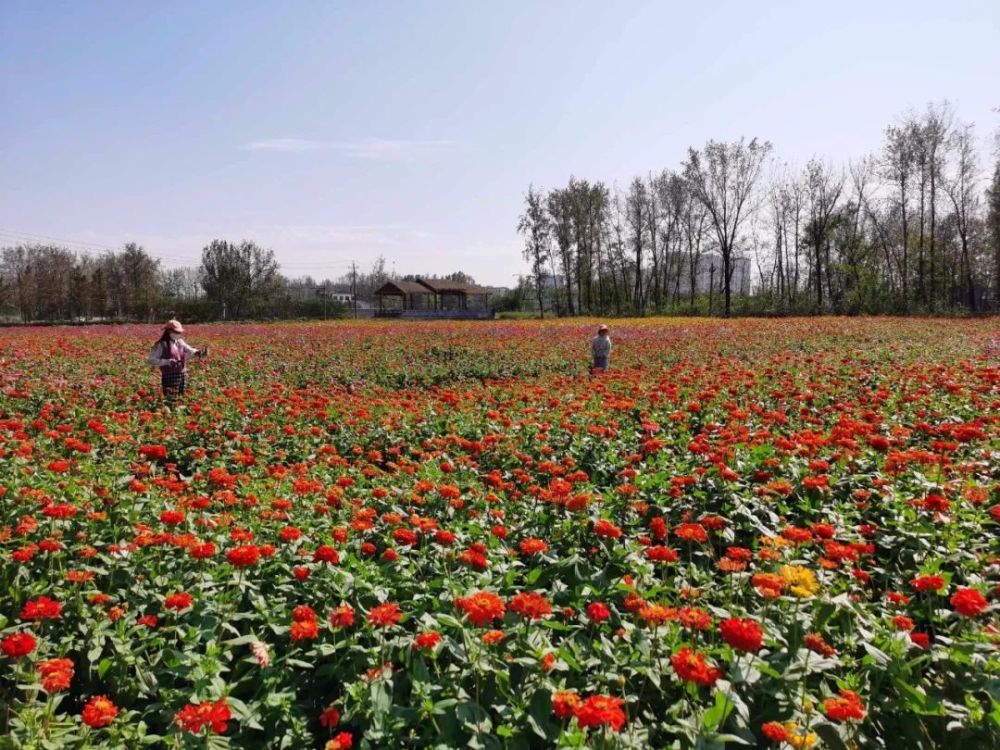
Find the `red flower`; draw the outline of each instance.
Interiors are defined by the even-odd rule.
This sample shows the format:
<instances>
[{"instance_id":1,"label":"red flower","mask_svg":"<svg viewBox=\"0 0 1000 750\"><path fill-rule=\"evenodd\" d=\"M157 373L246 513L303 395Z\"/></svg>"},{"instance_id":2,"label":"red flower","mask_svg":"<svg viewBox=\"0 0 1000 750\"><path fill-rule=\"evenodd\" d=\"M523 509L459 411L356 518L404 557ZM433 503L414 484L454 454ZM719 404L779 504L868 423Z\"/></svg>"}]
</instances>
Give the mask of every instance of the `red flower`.
<instances>
[{"instance_id":1,"label":"red flower","mask_svg":"<svg viewBox=\"0 0 1000 750\"><path fill-rule=\"evenodd\" d=\"M950 597L950 602L953 609L960 614L966 617L973 617L981 613L988 607L988 603L984 596L978 591L972 588L960 588Z\"/></svg>"},{"instance_id":2,"label":"red flower","mask_svg":"<svg viewBox=\"0 0 1000 750\"><path fill-rule=\"evenodd\" d=\"M695 523L683 523L676 527L674 531L675 537L688 542L705 542L708 538L707 532L702 525Z\"/></svg>"},{"instance_id":3,"label":"red flower","mask_svg":"<svg viewBox=\"0 0 1000 750\"><path fill-rule=\"evenodd\" d=\"M488 592L475 592L469 596L455 599L456 606L465 611L468 620L475 626L488 626L492 621L502 619L505 612L505 605L502 599L494 593Z\"/></svg>"},{"instance_id":4,"label":"red flower","mask_svg":"<svg viewBox=\"0 0 1000 750\"><path fill-rule=\"evenodd\" d=\"M307 605L298 605L293 609L291 617L294 622L316 621L317 617L316 613L312 608Z\"/></svg>"},{"instance_id":5,"label":"red flower","mask_svg":"<svg viewBox=\"0 0 1000 750\"><path fill-rule=\"evenodd\" d=\"M353 738L350 732L341 732L325 744L324 750L350 750L353 745Z\"/></svg>"},{"instance_id":6,"label":"red flower","mask_svg":"<svg viewBox=\"0 0 1000 750\"><path fill-rule=\"evenodd\" d=\"M939 575L930 575L928 576L919 576L912 579L910 584L918 591L939 591L945 587L945 579Z\"/></svg>"},{"instance_id":7,"label":"red flower","mask_svg":"<svg viewBox=\"0 0 1000 750\"><path fill-rule=\"evenodd\" d=\"M204 728L208 733L221 734L227 731L228 722L231 718L231 713L227 703L227 699L224 697L215 702L191 703L176 713L174 720L182 731L198 735Z\"/></svg>"},{"instance_id":8,"label":"red flower","mask_svg":"<svg viewBox=\"0 0 1000 750\"><path fill-rule=\"evenodd\" d=\"M913 630L915 626L914 622L910 617L903 615L897 615L892 618L892 623L897 630L907 631L908 632Z\"/></svg>"},{"instance_id":9,"label":"red flower","mask_svg":"<svg viewBox=\"0 0 1000 750\"><path fill-rule=\"evenodd\" d=\"M928 633L912 631L909 634L910 641L919 648L926 649L930 647L930 637Z\"/></svg>"},{"instance_id":10,"label":"red flower","mask_svg":"<svg viewBox=\"0 0 1000 750\"><path fill-rule=\"evenodd\" d=\"M865 709L857 693L841 688L839 697L828 697L823 702L823 710L827 717L833 721L862 720L865 715Z\"/></svg>"},{"instance_id":11,"label":"red flower","mask_svg":"<svg viewBox=\"0 0 1000 750\"><path fill-rule=\"evenodd\" d=\"M677 614L679 620L684 627L694 630L708 630L712 625L710 613L698 608L686 607L679 610Z\"/></svg>"},{"instance_id":12,"label":"red flower","mask_svg":"<svg viewBox=\"0 0 1000 750\"><path fill-rule=\"evenodd\" d=\"M183 510L169 509L163 511L160 515L160 521L167 525L179 525L185 521L186 515Z\"/></svg>"},{"instance_id":13,"label":"red flower","mask_svg":"<svg viewBox=\"0 0 1000 750\"><path fill-rule=\"evenodd\" d=\"M519 547L520 553L526 555L543 554L549 550L549 546L543 541L539 539L531 537L529 537L520 542Z\"/></svg>"},{"instance_id":14,"label":"red flower","mask_svg":"<svg viewBox=\"0 0 1000 750\"><path fill-rule=\"evenodd\" d=\"M671 656L671 662L675 672L682 680L709 687L715 684L718 678L722 676L722 672L718 669L707 665L703 654L693 652L689 647L684 647Z\"/></svg>"},{"instance_id":15,"label":"red flower","mask_svg":"<svg viewBox=\"0 0 1000 750\"><path fill-rule=\"evenodd\" d=\"M0 648L6 657L11 658L18 658L30 654L37 647L37 642L34 636L28 632L15 632L3 638L0 642Z\"/></svg>"},{"instance_id":16,"label":"red flower","mask_svg":"<svg viewBox=\"0 0 1000 750\"><path fill-rule=\"evenodd\" d=\"M339 554L336 549L328 545L321 545L314 551L313 558L313 562L324 562L332 564L336 564L339 563Z\"/></svg>"},{"instance_id":17,"label":"red flower","mask_svg":"<svg viewBox=\"0 0 1000 750\"><path fill-rule=\"evenodd\" d=\"M330 624L335 628L348 628L354 625L355 617L354 609L348 604L343 604L335 609L329 616Z\"/></svg>"},{"instance_id":18,"label":"red flower","mask_svg":"<svg viewBox=\"0 0 1000 750\"><path fill-rule=\"evenodd\" d=\"M575 715L577 722L581 728L597 728L608 725L614 731L620 731L626 721L626 717L622 708L624 701L616 697L596 695L588 697L576 711Z\"/></svg>"},{"instance_id":19,"label":"red flower","mask_svg":"<svg viewBox=\"0 0 1000 750\"><path fill-rule=\"evenodd\" d=\"M62 608L62 604L46 596L40 596L35 599L26 602L20 614L20 619L24 620L39 621L59 618Z\"/></svg>"},{"instance_id":20,"label":"red flower","mask_svg":"<svg viewBox=\"0 0 1000 750\"><path fill-rule=\"evenodd\" d=\"M764 724L761 728L762 734L769 740L773 742L786 742L789 738L789 733L781 723L773 721Z\"/></svg>"},{"instance_id":21,"label":"red flower","mask_svg":"<svg viewBox=\"0 0 1000 750\"><path fill-rule=\"evenodd\" d=\"M214 544L210 542L206 542L204 543L196 544L190 548L189 552L191 556L197 559L205 559L213 557L216 552L216 548Z\"/></svg>"},{"instance_id":22,"label":"red flower","mask_svg":"<svg viewBox=\"0 0 1000 750\"><path fill-rule=\"evenodd\" d=\"M670 548L663 546L651 546L644 551L647 558L655 562L663 562L667 563L676 561L679 557L678 552Z\"/></svg>"},{"instance_id":23,"label":"red flower","mask_svg":"<svg viewBox=\"0 0 1000 750\"><path fill-rule=\"evenodd\" d=\"M291 639L295 641L308 640L315 640L318 636L318 622L314 620L305 620L301 621L293 621L289 631Z\"/></svg>"},{"instance_id":24,"label":"red flower","mask_svg":"<svg viewBox=\"0 0 1000 750\"><path fill-rule=\"evenodd\" d=\"M320 725L327 729L330 729L336 726L340 721L340 712L335 706L330 705L320 714Z\"/></svg>"},{"instance_id":25,"label":"red flower","mask_svg":"<svg viewBox=\"0 0 1000 750\"><path fill-rule=\"evenodd\" d=\"M586 606L587 615L592 622L599 623L609 619L612 614L605 604L598 602L593 602Z\"/></svg>"},{"instance_id":26,"label":"red flower","mask_svg":"<svg viewBox=\"0 0 1000 750\"><path fill-rule=\"evenodd\" d=\"M412 646L413 650L432 650L441 642L442 638L438 632L434 631L429 631L420 634L415 638Z\"/></svg>"},{"instance_id":27,"label":"red flower","mask_svg":"<svg viewBox=\"0 0 1000 750\"><path fill-rule=\"evenodd\" d=\"M228 561L233 565L237 567L249 567L255 565L259 561L260 555L259 549L254 545L244 545L233 548L226 555Z\"/></svg>"},{"instance_id":28,"label":"red flower","mask_svg":"<svg viewBox=\"0 0 1000 750\"><path fill-rule=\"evenodd\" d=\"M814 633L808 633L804 639L804 644L809 650L827 657L832 656L836 654L836 649L826 643L822 635Z\"/></svg>"},{"instance_id":29,"label":"red flower","mask_svg":"<svg viewBox=\"0 0 1000 750\"><path fill-rule=\"evenodd\" d=\"M741 619L737 618L731 618L721 622L719 626L720 635L724 641L738 651L751 652L756 652L762 647L763 639L763 630L757 622L748 618Z\"/></svg>"},{"instance_id":30,"label":"red flower","mask_svg":"<svg viewBox=\"0 0 1000 750\"><path fill-rule=\"evenodd\" d=\"M601 519L594 523L594 531L596 535L603 537L616 539L622 537L622 530L611 522L604 519Z\"/></svg>"},{"instance_id":31,"label":"red flower","mask_svg":"<svg viewBox=\"0 0 1000 750\"><path fill-rule=\"evenodd\" d=\"M166 459L167 455L167 450L165 446L161 445L142 445L139 450L139 454L153 461L157 459L162 460Z\"/></svg>"},{"instance_id":32,"label":"red flower","mask_svg":"<svg viewBox=\"0 0 1000 750\"><path fill-rule=\"evenodd\" d=\"M556 691L552 696L552 700L553 714L559 719L563 720L573 717L582 704L582 701L576 692L570 691Z\"/></svg>"},{"instance_id":33,"label":"red flower","mask_svg":"<svg viewBox=\"0 0 1000 750\"><path fill-rule=\"evenodd\" d=\"M38 662L37 667L43 689L48 693L58 692L69 688L74 672L74 664L72 660L67 658L57 658Z\"/></svg>"},{"instance_id":34,"label":"red flower","mask_svg":"<svg viewBox=\"0 0 1000 750\"><path fill-rule=\"evenodd\" d=\"M183 610L193 605L193 598L189 593L183 592L172 593L165 597L164 606L168 609L172 609L178 611Z\"/></svg>"},{"instance_id":35,"label":"red flower","mask_svg":"<svg viewBox=\"0 0 1000 750\"><path fill-rule=\"evenodd\" d=\"M398 623L402 616L399 605L395 603L385 603L375 607L368 613L367 618L368 623L375 627L379 627L383 628L390 627Z\"/></svg>"},{"instance_id":36,"label":"red flower","mask_svg":"<svg viewBox=\"0 0 1000 750\"><path fill-rule=\"evenodd\" d=\"M551 604L541 595L535 592L524 592L516 595L511 599L509 609L527 619L537 620L552 612Z\"/></svg>"},{"instance_id":37,"label":"red flower","mask_svg":"<svg viewBox=\"0 0 1000 750\"><path fill-rule=\"evenodd\" d=\"M81 714L82 721L91 728L101 728L107 726L113 722L118 713L118 708L110 699L102 695L92 697L84 707Z\"/></svg>"}]
</instances>

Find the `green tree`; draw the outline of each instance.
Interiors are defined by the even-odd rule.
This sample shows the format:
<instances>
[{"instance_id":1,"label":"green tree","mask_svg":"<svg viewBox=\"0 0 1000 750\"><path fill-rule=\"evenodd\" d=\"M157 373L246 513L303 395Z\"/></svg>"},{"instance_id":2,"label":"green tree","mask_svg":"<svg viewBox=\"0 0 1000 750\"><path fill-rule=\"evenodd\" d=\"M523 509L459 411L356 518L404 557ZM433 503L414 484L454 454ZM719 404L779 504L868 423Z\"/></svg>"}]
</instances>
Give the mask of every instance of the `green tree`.
<instances>
[{"instance_id":1,"label":"green tree","mask_svg":"<svg viewBox=\"0 0 1000 750\"><path fill-rule=\"evenodd\" d=\"M221 314L224 319L237 318L249 308L266 304L277 289L280 279L273 251L262 248L250 241L244 240L236 244L223 240L214 240L203 249L200 271L201 283L209 300L221 306Z\"/></svg>"}]
</instances>

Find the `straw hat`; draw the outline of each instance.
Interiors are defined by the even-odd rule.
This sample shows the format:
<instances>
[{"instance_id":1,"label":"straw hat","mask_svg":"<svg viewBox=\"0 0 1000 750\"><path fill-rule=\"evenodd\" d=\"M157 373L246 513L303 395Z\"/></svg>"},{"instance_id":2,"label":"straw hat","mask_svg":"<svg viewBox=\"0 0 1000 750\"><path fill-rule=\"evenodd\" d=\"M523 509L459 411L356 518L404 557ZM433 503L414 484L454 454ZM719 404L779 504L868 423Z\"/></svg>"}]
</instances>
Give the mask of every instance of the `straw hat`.
<instances>
[{"instance_id":1,"label":"straw hat","mask_svg":"<svg viewBox=\"0 0 1000 750\"><path fill-rule=\"evenodd\" d=\"M179 321L175 319L170 319L164 326L164 331L167 331L180 334L184 332L183 326Z\"/></svg>"},{"instance_id":2,"label":"straw hat","mask_svg":"<svg viewBox=\"0 0 1000 750\"><path fill-rule=\"evenodd\" d=\"M598 328L598 333L608 331L609 329L607 325L605 324L601 324Z\"/></svg>"}]
</instances>

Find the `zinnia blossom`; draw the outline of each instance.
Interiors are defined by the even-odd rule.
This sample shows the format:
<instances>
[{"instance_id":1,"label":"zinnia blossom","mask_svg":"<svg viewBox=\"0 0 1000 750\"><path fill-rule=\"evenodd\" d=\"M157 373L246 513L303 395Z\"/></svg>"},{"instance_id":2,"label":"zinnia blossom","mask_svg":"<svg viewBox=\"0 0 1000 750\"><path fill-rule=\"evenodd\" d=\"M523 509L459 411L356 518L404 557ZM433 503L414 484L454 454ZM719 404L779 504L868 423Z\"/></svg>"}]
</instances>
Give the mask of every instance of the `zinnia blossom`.
<instances>
[{"instance_id":1,"label":"zinnia blossom","mask_svg":"<svg viewBox=\"0 0 1000 750\"><path fill-rule=\"evenodd\" d=\"M601 602L592 602L586 606L587 617L594 623L600 623L610 618L611 613L607 606Z\"/></svg>"},{"instance_id":2,"label":"zinnia blossom","mask_svg":"<svg viewBox=\"0 0 1000 750\"><path fill-rule=\"evenodd\" d=\"M503 600L497 595L491 592L482 591L473 593L466 597L460 597L455 600L456 606L464 611L468 619L472 624L480 627L489 625L492 621L502 619L506 610Z\"/></svg>"},{"instance_id":3,"label":"zinnia blossom","mask_svg":"<svg viewBox=\"0 0 1000 750\"><path fill-rule=\"evenodd\" d=\"M720 622L719 627L720 635L724 641L738 651L755 652L761 648L763 643L763 630L757 622L749 618L731 618Z\"/></svg>"},{"instance_id":4,"label":"zinnia blossom","mask_svg":"<svg viewBox=\"0 0 1000 750\"><path fill-rule=\"evenodd\" d=\"M819 584L814 573L807 568L800 566L782 566L779 573L793 595L799 598L809 598L815 595L819 590Z\"/></svg>"},{"instance_id":5,"label":"zinnia blossom","mask_svg":"<svg viewBox=\"0 0 1000 750\"><path fill-rule=\"evenodd\" d=\"M4 637L0 643L0 648L5 656L12 659L22 657L31 653L37 647L37 642L34 636L29 632L15 632Z\"/></svg>"},{"instance_id":6,"label":"zinnia blossom","mask_svg":"<svg viewBox=\"0 0 1000 750\"><path fill-rule=\"evenodd\" d=\"M20 614L20 619L39 622L48 619L56 619L60 617L62 608L62 604L44 595L36 598L25 603Z\"/></svg>"},{"instance_id":7,"label":"zinnia blossom","mask_svg":"<svg viewBox=\"0 0 1000 750\"><path fill-rule=\"evenodd\" d=\"M178 611L183 610L193 605L193 597L188 592L174 592L165 597L164 606L168 609L172 609Z\"/></svg>"},{"instance_id":8,"label":"zinnia blossom","mask_svg":"<svg viewBox=\"0 0 1000 750\"><path fill-rule=\"evenodd\" d=\"M787 741L789 737L789 733L781 723L774 721L764 723L761 728L762 734L769 740L773 742L783 742Z\"/></svg>"},{"instance_id":9,"label":"zinnia blossom","mask_svg":"<svg viewBox=\"0 0 1000 750\"><path fill-rule=\"evenodd\" d=\"M112 723L117 716L118 712L118 708L110 699L103 695L99 695L91 698L84 707L81 713L81 718L84 724L92 728L101 728L107 726Z\"/></svg>"},{"instance_id":10,"label":"zinnia blossom","mask_svg":"<svg viewBox=\"0 0 1000 750\"><path fill-rule=\"evenodd\" d=\"M353 608L348 604L342 604L330 613L329 618L330 624L335 628L348 628L354 625L355 617L355 613Z\"/></svg>"},{"instance_id":11,"label":"zinnia blossom","mask_svg":"<svg viewBox=\"0 0 1000 750\"><path fill-rule=\"evenodd\" d=\"M558 719L565 720L573 717L582 704L582 700L576 692L570 691L556 691L552 696L552 701L553 713Z\"/></svg>"},{"instance_id":12,"label":"zinnia blossom","mask_svg":"<svg viewBox=\"0 0 1000 750\"><path fill-rule=\"evenodd\" d=\"M209 733L219 734L226 733L231 714L226 698L224 697L214 702L208 701L200 703L190 703L175 714L174 720L183 732L198 734L204 729Z\"/></svg>"},{"instance_id":13,"label":"zinnia blossom","mask_svg":"<svg viewBox=\"0 0 1000 750\"><path fill-rule=\"evenodd\" d=\"M340 732L332 739L327 742L324 746L324 750L350 750L353 745L353 735L349 732Z\"/></svg>"},{"instance_id":14,"label":"zinnia blossom","mask_svg":"<svg viewBox=\"0 0 1000 750\"><path fill-rule=\"evenodd\" d=\"M523 592L514 596L511 600L509 606L510 610L518 614L527 619L537 620L542 618L552 612L551 604L542 595L535 592Z\"/></svg>"},{"instance_id":15,"label":"zinnia blossom","mask_svg":"<svg viewBox=\"0 0 1000 750\"><path fill-rule=\"evenodd\" d=\"M988 607L988 603L984 596L977 590L972 588L959 588L952 596L949 601L953 609L961 615L967 617L973 617L981 613Z\"/></svg>"},{"instance_id":16,"label":"zinnia blossom","mask_svg":"<svg viewBox=\"0 0 1000 750\"><path fill-rule=\"evenodd\" d=\"M945 587L945 580L943 576L939 575L929 575L925 576L920 576L913 578L910 582L914 589L921 592L926 591L939 591Z\"/></svg>"},{"instance_id":17,"label":"zinnia blossom","mask_svg":"<svg viewBox=\"0 0 1000 750\"><path fill-rule=\"evenodd\" d=\"M712 686L722 675L721 670L707 665L704 655L693 651L688 647L684 647L671 656L671 663L676 673L682 680L708 687Z\"/></svg>"},{"instance_id":18,"label":"zinnia blossom","mask_svg":"<svg viewBox=\"0 0 1000 750\"><path fill-rule=\"evenodd\" d=\"M707 531L702 525L695 523L683 523L676 527L674 531L674 536L680 539L690 543L707 541L708 537Z\"/></svg>"},{"instance_id":19,"label":"zinnia blossom","mask_svg":"<svg viewBox=\"0 0 1000 750\"><path fill-rule=\"evenodd\" d=\"M368 613L367 618L368 623L375 627L388 628L398 623L402 616L399 605L395 603L385 603L375 607Z\"/></svg>"},{"instance_id":20,"label":"zinnia blossom","mask_svg":"<svg viewBox=\"0 0 1000 750\"><path fill-rule=\"evenodd\" d=\"M608 725L614 732L619 732L626 722L626 717L622 707L625 702L617 697L597 695L586 698L580 707L576 710L575 715L578 725L582 728L597 728Z\"/></svg>"},{"instance_id":21,"label":"zinnia blossom","mask_svg":"<svg viewBox=\"0 0 1000 750\"><path fill-rule=\"evenodd\" d=\"M68 689L74 673L74 662L68 658L57 658L38 662L37 667L43 689L49 694Z\"/></svg>"},{"instance_id":22,"label":"zinnia blossom","mask_svg":"<svg viewBox=\"0 0 1000 750\"><path fill-rule=\"evenodd\" d=\"M826 698L823 702L823 710L827 717L833 721L862 720L865 715L865 709L858 694L849 690L841 689L839 696Z\"/></svg>"},{"instance_id":23,"label":"zinnia blossom","mask_svg":"<svg viewBox=\"0 0 1000 750\"><path fill-rule=\"evenodd\" d=\"M412 646L413 650L424 650L428 651L432 650L441 642L442 638L438 632L434 631L429 631L420 634L415 638Z\"/></svg>"},{"instance_id":24,"label":"zinnia blossom","mask_svg":"<svg viewBox=\"0 0 1000 750\"><path fill-rule=\"evenodd\" d=\"M260 552L257 546L253 545L241 545L228 551L226 556L228 561L233 565L237 567L249 567L255 565L259 560L260 556Z\"/></svg>"},{"instance_id":25,"label":"zinnia blossom","mask_svg":"<svg viewBox=\"0 0 1000 750\"><path fill-rule=\"evenodd\" d=\"M293 621L290 627L289 631L291 639L295 641L308 640L315 640L318 636L318 622L315 620L303 620L301 621Z\"/></svg>"}]
</instances>

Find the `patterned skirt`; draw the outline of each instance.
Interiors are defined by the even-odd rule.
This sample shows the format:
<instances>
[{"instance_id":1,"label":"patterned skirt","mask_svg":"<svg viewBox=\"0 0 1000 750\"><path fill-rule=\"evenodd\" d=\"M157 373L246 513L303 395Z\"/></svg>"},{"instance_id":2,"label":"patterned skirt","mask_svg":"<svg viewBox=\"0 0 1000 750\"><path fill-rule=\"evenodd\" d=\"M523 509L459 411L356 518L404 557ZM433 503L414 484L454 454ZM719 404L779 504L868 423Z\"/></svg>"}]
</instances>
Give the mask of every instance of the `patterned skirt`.
<instances>
[{"instance_id":1,"label":"patterned skirt","mask_svg":"<svg viewBox=\"0 0 1000 750\"><path fill-rule=\"evenodd\" d=\"M162 390L164 395L184 395L186 387L186 373L162 373L161 378Z\"/></svg>"}]
</instances>

